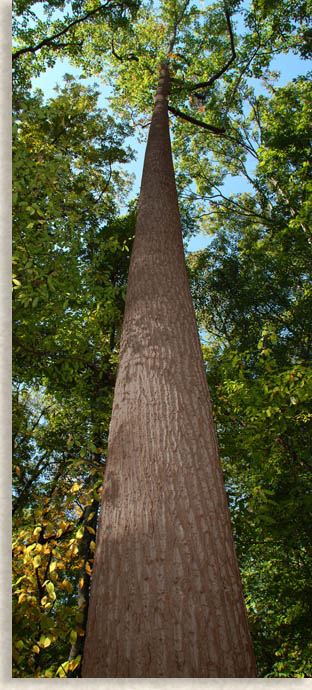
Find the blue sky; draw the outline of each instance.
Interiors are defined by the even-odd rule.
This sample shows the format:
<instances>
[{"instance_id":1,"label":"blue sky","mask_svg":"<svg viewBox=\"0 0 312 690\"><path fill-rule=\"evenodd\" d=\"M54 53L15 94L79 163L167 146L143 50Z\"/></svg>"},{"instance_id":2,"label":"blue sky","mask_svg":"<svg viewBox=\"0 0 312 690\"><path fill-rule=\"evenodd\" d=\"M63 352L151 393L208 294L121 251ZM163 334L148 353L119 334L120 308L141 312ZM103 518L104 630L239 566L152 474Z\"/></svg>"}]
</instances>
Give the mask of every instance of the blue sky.
<instances>
[{"instance_id":1,"label":"blue sky","mask_svg":"<svg viewBox=\"0 0 312 690\"><path fill-rule=\"evenodd\" d=\"M33 88L40 88L43 92L46 98L54 96L54 89L57 85L62 86L64 73L68 73L78 78L82 71L74 67L66 60L60 61L53 68L49 68L40 76L32 79ZM278 86L282 86L300 74L306 74L310 66L308 61L304 60L293 54L279 55L273 59L270 66L270 70L276 70L280 72L280 77L277 83ZM145 146L145 142L139 144L135 137L130 137L126 143L130 145L132 149L136 151L136 160L131 162L128 166L129 172L135 175L135 181L133 187L133 196L139 192L144 158ZM86 78L81 83L91 85L95 84L100 92L99 101L100 107L109 108L108 98L110 94L110 88L104 85L99 79L93 78ZM230 180L226 181L223 189L224 193L235 193L248 190L245 178L237 177L231 177ZM188 251L194 251L206 247L211 241L211 237L200 233L189 241L187 248ZM261 80L252 78L251 82L257 93L266 93Z\"/></svg>"}]
</instances>

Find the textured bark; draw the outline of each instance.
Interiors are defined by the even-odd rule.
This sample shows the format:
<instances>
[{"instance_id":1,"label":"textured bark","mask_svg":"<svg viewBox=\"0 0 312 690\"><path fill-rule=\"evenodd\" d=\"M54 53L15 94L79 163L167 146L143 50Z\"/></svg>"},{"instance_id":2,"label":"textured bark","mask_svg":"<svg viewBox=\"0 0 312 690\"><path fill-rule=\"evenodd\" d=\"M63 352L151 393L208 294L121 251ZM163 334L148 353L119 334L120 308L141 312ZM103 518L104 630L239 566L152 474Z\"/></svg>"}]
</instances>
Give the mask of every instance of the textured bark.
<instances>
[{"instance_id":1,"label":"textured bark","mask_svg":"<svg viewBox=\"0 0 312 690\"><path fill-rule=\"evenodd\" d=\"M163 68L156 98L145 158L135 239L131 261L119 365L110 430L108 456L94 564L82 677L255 677L255 664L231 529L230 520L201 350L186 272L169 134L167 104L167 69Z\"/></svg>"}]
</instances>

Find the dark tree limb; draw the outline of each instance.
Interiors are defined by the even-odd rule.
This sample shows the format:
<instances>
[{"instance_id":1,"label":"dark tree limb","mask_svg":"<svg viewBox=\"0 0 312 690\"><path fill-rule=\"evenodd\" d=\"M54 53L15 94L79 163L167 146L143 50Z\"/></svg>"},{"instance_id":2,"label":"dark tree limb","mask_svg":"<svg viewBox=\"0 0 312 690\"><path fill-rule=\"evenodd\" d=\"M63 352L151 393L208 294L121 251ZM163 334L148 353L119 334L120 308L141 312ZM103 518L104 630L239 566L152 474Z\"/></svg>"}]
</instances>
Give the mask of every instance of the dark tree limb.
<instances>
[{"instance_id":1,"label":"dark tree limb","mask_svg":"<svg viewBox=\"0 0 312 690\"><path fill-rule=\"evenodd\" d=\"M91 541L95 541L97 525L99 505L99 501L94 499L90 505L86 507L83 517L84 534L80 544L80 555L83 559L83 563L80 569L78 577L78 610L82 615L82 620L78 626L76 640L72 645L70 651L68 661L71 662L79 655L83 655L85 636L88 614L91 577L88 573L86 566L90 560L92 561L94 555L91 549ZM74 671L69 670L67 677L81 677L81 661L79 665ZM94 531L94 535L88 531L87 527L91 527ZM93 513L91 520L89 516Z\"/></svg>"},{"instance_id":2,"label":"dark tree limb","mask_svg":"<svg viewBox=\"0 0 312 690\"><path fill-rule=\"evenodd\" d=\"M53 35L42 40L41 42L34 46L29 46L16 51L13 55L12 58L13 61L17 59L22 55L28 53L34 53L41 49L42 47L46 46L50 46L54 48L59 48L70 44L54 44L54 41L61 36L65 34L73 27L83 22L102 10L107 8L108 5L111 4L111 0L107 0L107 2L103 5L101 5L87 13L82 17L73 21L66 27L61 31L56 33Z\"/></svg>"},{"instance_id":3,"label":"dark tree limb","mask_svg":"<svg viewBox=\"0 0 312 690\"><path fill-rule=\"evenodd\" d=\"M40 604L45 592L45 587L42 585L39 574L39 568L37 567L36 566L35 571L36 578L38 589L38 602L40 606Z\"/></svg>"},{"instance_id":4,"label":"dark tree limb","mask_svg":"<svg viewBox=\"0 0 312 690\"><path fill-rule=\"evenodd\" d=\"M191 123L201 127L215 134L223 134L227 131L224 128L216 127L213 125L203 122L192 117L175 108L168 104L168 110L176 116L181 118Z\"/></svg>"},{"instance_id":5,"label":"dark tree limb","mask_svg":"<svg viewBox=\"0 0 312 690\"><path fill-rule=\"evenodd\" d=\"M111 45L112 49L112 53L116 59L117 59L122 62L123 61L125 60L130 61L134 61L139 62L139 58L133 53L131 53L127 55L121 56L116 53L114 45L113 38L112 39Z\"/></svg>"},{"instance_id":6,"label":"dark tree limb","mask_svg":"<svg viewBox=\"0 0 312 690\"><path fill-rule=\"evenodd\" d=\"M225 6L225 13L228 31L229 32L231 48L232 55L225 65L217 72L205 82L199 82L192 86L188 88L188 92L194 92L200 89L209 87L223 75L227 70L235 59L236 55L233 33L230 18L230 16ZM199 94L198 98L203 98L205 97Z\"/></svg>"}]
</instances>

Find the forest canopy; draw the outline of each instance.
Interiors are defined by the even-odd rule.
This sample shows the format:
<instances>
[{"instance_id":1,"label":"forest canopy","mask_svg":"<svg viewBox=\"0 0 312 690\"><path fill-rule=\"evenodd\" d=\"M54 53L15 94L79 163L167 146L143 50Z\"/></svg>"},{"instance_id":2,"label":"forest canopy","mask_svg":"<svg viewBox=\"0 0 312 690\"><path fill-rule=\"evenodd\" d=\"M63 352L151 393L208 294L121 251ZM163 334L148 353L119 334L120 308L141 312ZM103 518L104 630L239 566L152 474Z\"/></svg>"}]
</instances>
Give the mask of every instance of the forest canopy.
<instances>
[{"instance_id":1,"label":"forest canopy","mask_svg":"<svg viewBox=\"0 0 312 690\"><path fill-rule=\"evenodd\" d=\"M79 0L16 0L13 4L13 522L13 677L80 677L94 551L131 250L134 236L137 207L129 165L135 158L135 136L144 142L150 121L160 66L170 48L169 116L176 179L188 271L208 381L243 588L260 678L310 677L312 669L312 520L311 369L312 327L311 74L308 70L312 49L311 9L308 1L201 1ZM67 74L52 96L33 88L32 80L65 61L72 66L75 76ZM301 72L281 83L271 63L284 56L284 67L296 55ZM204 249L187 250L189 240L203 233L210 238ZM109 84L111 96L105 109L100 105L102 89Z\"/></svg>"}]
</instances>

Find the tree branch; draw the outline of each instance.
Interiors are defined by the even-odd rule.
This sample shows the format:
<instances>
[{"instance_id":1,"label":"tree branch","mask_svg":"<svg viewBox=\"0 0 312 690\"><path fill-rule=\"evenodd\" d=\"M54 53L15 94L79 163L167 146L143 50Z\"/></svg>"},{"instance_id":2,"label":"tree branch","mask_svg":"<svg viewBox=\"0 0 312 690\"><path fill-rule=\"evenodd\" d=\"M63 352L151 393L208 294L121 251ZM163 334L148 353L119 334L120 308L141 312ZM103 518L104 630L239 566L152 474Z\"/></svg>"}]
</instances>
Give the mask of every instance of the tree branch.
<instances>
[{"instance_id":1,"label":"tree branch","mask_svg":"<svg viewBox=\"0 0 312 690\"><path fill-rule=\"evenodd\" d=\"M105 4L98 7L92 10L86 14L82 17L73 21L66 27L61 31L56 33L50 37L47 37L35 46L29 46L16 51L13 55L12 58L13 61L17 59L22 55L26 53L34 53L41 49L42 47L51 45L56 39L65 34L73 27L84 21L107 7L113 0L108 0ZM54 48L58 48L63 46L66 44L56 44L51 46Z\"/></svg>"},{"instance_id":2,"label":"tree branch","mask_svg":"<svg viewBox=\"0 0 312 690\"><path fill-rule=\"evenodd\" d=\"M215 185L214 186L220 198L221 198L226 202L237 208L241 215L256 217L267 223L271 223L273 222L271 218L262 214L258 213L250 208L250 210L244 206L243 206L233 199L229 198L222 194L221 190Z\"/></svg>"},{"instance_id":3,"label":"tree branch","mask_svg":"<svg viewBox=\"0 0 312 690\"><path fill-rule=\"evenodd\" d=\"M223 134L227 131L223 128L216 127L210 124L203 122L192 117L173 107L168 104L168 110L176 116L181 118L191 123L199 126L215 134Z\"/></svg>"},{"instance_id":4,"label":"tree branch","mask_svg":"<svg viewBox=\"0 0 312 690\"><path fill-rule=\"evenodd\" d=\"M111 45L112 49L112 53L116 59L117 59L122 62L124 60L130 61L134 61L139 62L139 58L133 53L128 54L130 55L120 56L118 55L115 50L113 38L112 37Z\"/></svg>"},{"instance_id":5,"label":"tree branch","mask_svg":"<svg viewBox=\"0 0 312 690\"><path fill-rule=\"evenodd\" d=\"M245 65L240 73L238 77L231 93L226 103L225 108L227 114L233 101L235 95L238 89L240 83L245 73L248 69L255 56L256 56L260 48L260 46L258 46Z\"/></svg>"},{"instance_id":6,"label":"tree branch","mask_svg":"<svg viewBox=\"0 0 312 690\"><path fill-rule=\"evenodd\" d=\"M176 20L173 29L173 35L168 48L167 57L169 58L174 46L176 39L177 30L178 26L182 20L186 9L190 1L191 0L185 0L180 13L176 18Z\"/></svg>"},{"instance_id":7,"label":"tree branch","mask_svg":"<svg viewBox=\"0 0 312 690\"><path fill-rule=\"evenodd\" d=\"M225 13L228 31L230 36L231 50L232 54L230 58L227 62L218 72L205 82L199 82L188 89L189 93L195 91L199 89L205 88L210 86L222 76L236 58L236 54L232 29L232 28L229 14L225 6ZM203 98L203 96L198 96L199 98Z\"/></svg>"},{"instance_id":8,"label":"tree branch","mask_svg":"<svg viewBox=\"0 0 312 690\"><path fill-rule=\"evenodd\" d=\"M90 506L86 507L83 518L84 530L84 534L79 549L80 555L83 559L83 563L80 569L78 577L78 610L83 616L82 620L78 627L76 640L71 647L68 660L73 661L79 654L83 655L85 636L88 614L90 591L91 577L86 568L88 561L92 560L94 555L91 549L91 541L95 541L96 537L97 524L98 518L99 502L95 498ZM81 662L78 667L73 671L68 671L68 677L81 677ZM94 535L88 531L87 527L91 527L94 531ZM89 517L93 512L93 517L90 519ZM80 634L83 630L83 635Z\"/></svg>"}]
</instances>

